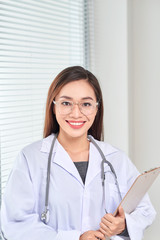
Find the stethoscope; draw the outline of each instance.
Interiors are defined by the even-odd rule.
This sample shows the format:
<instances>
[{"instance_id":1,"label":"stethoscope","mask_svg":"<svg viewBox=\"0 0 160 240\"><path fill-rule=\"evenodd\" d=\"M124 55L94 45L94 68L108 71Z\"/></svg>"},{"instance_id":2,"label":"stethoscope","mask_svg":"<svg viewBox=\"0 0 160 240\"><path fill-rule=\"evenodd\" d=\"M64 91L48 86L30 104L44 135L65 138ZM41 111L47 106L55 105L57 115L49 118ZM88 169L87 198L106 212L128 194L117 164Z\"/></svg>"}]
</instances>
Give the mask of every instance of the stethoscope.
<instances>
[{"instance_id":1,"label":"stethoscope","mask_svg":"<svg viewBox=\"0 0 160 240\"><path fill-rule=\"evenodd\" d=\"M98 145L95 141L91 136L87 136L88 140L93 143L94 146L96 147L100 154L102 158L101 167L102 171L101 172L102 185L103 191L103 204L106 214L107 212L105 205L106 205L105 202L105 176L104 167L104 163L107 163L110 168L113 175L114 175L115 181L120 198L122 201L122 198L118 182L117 177L117 176L114 169L112 165L109 161L107 161L104 154ZM49 189L50 181L51 163L51 159L54 146L55 142L57 138L57 134L56 134L53 139L52 143L51 144L48 160L47 173L46 185L45 202L45 210L42 212L41 217L41 221L43 221L46 225L49 221Z\"/></svg>"}]
</instances>

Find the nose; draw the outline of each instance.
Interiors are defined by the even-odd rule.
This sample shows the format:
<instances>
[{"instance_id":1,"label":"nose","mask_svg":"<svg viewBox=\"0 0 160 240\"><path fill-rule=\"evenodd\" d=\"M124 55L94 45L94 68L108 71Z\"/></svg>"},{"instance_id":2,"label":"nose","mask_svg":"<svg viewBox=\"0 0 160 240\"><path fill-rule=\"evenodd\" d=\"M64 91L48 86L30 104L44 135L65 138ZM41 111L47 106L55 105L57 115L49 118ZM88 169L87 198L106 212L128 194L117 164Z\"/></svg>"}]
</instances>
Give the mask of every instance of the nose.
<instances>
[{"instance_id":1,"label":"nose","mask_svg":"<svg viewBox=\"0 0 160 240\"><path fill-rule=\"evenodd\" d=\"M78 103L74 103L76 104L73 104L73 106L72 110L70 114L71 117L73 117L77 118L81 116L82 114L79 107Z\"/></svg>"}]
</instances>

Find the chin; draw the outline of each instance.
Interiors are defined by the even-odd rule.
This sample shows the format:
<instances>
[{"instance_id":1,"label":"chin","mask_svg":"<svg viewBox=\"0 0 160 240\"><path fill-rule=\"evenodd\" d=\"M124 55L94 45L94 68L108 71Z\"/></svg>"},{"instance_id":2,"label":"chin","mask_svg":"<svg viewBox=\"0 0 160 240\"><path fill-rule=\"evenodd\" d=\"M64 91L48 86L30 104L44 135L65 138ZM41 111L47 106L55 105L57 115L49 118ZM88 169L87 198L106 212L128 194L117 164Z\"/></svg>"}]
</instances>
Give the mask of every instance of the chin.
<instances>
[{"instance_id":1,"label":"chin","mask_svg":"<svg viewBox=\"0 0 160 240\"><path fill-rule=\"evenodd\" d=\"M83 131L76 131L78 130L74 131L70 132L72 131L67 131L66 130L65 135L67 135L71 138L80 138L84 136L87 136L87 132L85 131L81 132Z\"/></svg>"}]
</instances>

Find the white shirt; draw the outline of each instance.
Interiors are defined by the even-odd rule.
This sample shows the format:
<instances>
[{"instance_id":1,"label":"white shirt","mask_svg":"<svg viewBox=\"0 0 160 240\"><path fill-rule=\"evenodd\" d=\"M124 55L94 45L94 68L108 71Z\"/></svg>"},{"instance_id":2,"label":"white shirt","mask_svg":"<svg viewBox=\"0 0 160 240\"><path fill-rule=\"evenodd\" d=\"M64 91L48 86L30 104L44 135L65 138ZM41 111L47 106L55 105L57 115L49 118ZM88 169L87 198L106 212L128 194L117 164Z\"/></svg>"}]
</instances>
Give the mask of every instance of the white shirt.
<instances>
[{"instance_id":1,"label":"white shirt","mask_svg":"<svg viewBox=\"0 0 160 240\"><path fill-rule=\"evenodd\" d=\"M47 225L40 220L41 213L44 211L45 203L46 179L48 158L51 144L54 134L42 140L25 147L18 156L14 167L10 175L3 197L1 211L1 224L3 234L7 240L78 240L82 233L89 230L98 230L101 219L105 214L103 203L103 192L101 178L101 157L98 151L92 143L90 143L89 158L89 163L85 183L84 185L76 167L67 153L58 141L56 140L52 156L50 180L49 202L50 212L50 219ZM122 197L124 196L139 173L132 163L123 152L104 142L96 141L102 150L107 160L111 162L116 172ZM150 202L147 194L132 214L125 214L127 226L130 238L126 238L121 236L115 236L111 238L116 240L121 239L125 239L138 240L142 239L144 229L151 224L155 216L155 211ZM116 186L114 177L108 165L105 163L105 176L106 208L108 213L113 213L117 207L120 201L120 197Z\"/></svg>"}]
</instances>

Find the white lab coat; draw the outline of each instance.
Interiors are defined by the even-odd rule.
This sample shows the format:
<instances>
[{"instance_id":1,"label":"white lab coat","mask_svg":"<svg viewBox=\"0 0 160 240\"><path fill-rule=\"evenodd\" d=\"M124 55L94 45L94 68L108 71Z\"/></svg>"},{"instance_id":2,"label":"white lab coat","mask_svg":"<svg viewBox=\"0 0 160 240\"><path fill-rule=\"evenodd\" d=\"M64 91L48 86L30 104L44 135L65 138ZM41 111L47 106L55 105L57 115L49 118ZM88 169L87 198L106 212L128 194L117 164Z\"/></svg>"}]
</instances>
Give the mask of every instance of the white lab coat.
<instances>
[{"instance_id":1,"label":"white lab coat","mask_svg":"<svg viewBox=\"0 0 160 240\"><path fill-rule=\"evenodd\" d=\"M47 169L48 157L53 136L53 134L42 140L25 147L20 153L15 164L8 181L3 198L1 209L1 223L2 231L7 240L78 240L81 234L88 230L95 230L99 229L99 224L105 213L102 196L101 169L101 157L98 151L92 143L90 143L89 162L85 185L84 185L80 176L74 164L67 153L57 140L56 140L52 156L50 184L49 200L50 212L50 219L47 225L40 220L40 214L44 211ZM139 174L135 167L123 152L104 142L96 141L104 153L107 160L111 162L117 175L121 193L123 197L133 182L136 176ZM134 212L130 215L126 214L126 220L130 238L115 236L111 238L116 240L121 239L125 239L138 240L142 239L144 229L151 224L155 216L155 212L147 195L146 195ZM106 208L109 213L113 213L120 202L120 198L115 183L114 178L107 164L105 164L106 182Z\"/></svg>"}]
</instances>

